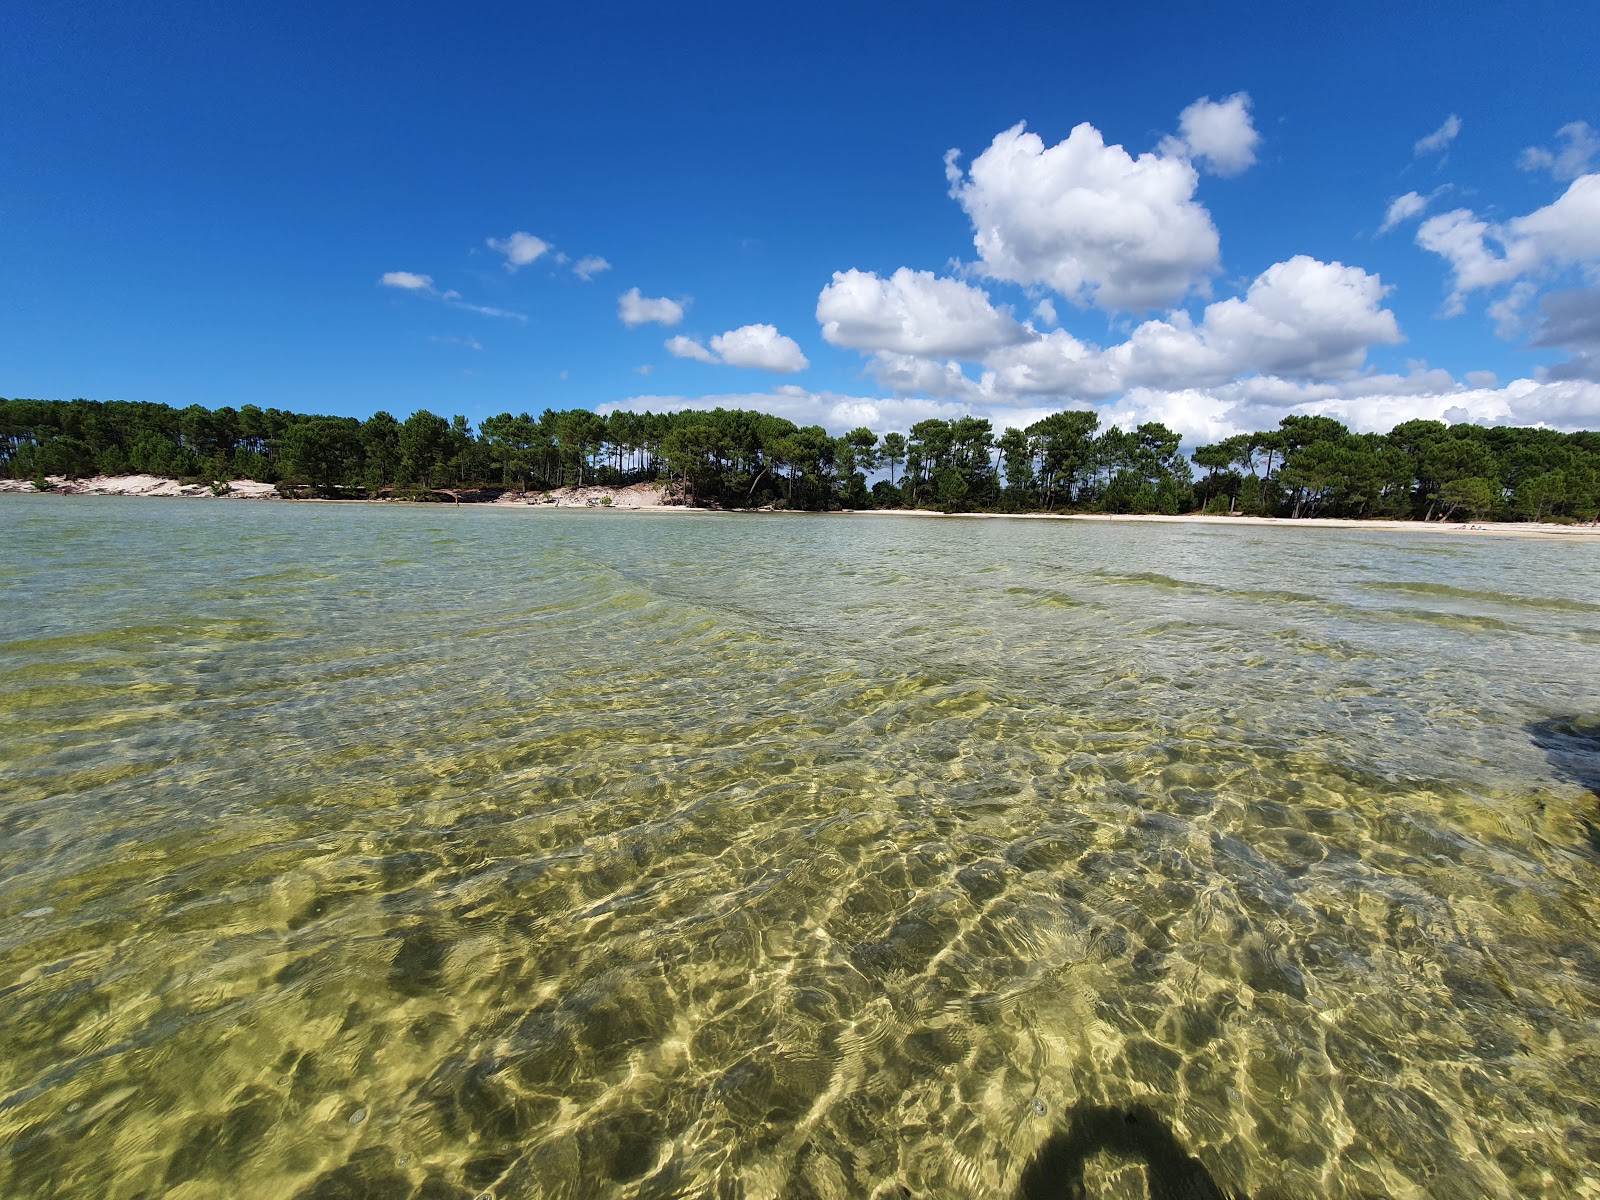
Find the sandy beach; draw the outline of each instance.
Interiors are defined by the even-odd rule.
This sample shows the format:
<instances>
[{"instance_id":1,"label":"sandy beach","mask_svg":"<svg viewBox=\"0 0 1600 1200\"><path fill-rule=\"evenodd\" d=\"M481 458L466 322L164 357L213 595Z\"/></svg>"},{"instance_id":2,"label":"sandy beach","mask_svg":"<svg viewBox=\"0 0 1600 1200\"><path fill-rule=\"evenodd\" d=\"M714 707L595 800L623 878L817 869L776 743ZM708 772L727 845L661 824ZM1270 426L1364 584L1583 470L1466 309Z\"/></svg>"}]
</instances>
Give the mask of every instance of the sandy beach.
<instances>
[{"instance_id":1,"label":"sandy beach","mask_svg":"<svg viewBox=\"0 0 1600 1200\"><path fill-rule=\"evenodd\" d=\"M553 489L546 491L506 492L495 501L496 505L520 507L605 508L620 510L637 510L684 509L684 505L668 503L665 490L661 485L640 483L623 487L574 487Z\"/></svg>"},{"instance_id":2,"label":"sandy beach","mask_svg":"<svg viewBox=\"0 0 1600 1200\"><path fill-rule=\"evenodd\" d=\"M46 477L53 493L67 495L151 497L262 500L280 498L275 484L239 479L226 481L229 490L218 496L208 484L183 484L172 478L143 474L122 476L99 476L77 479L54 476ZM30 480L0 479L0 492L34 493L40 491Z\"/></svg>"}]
</instances>

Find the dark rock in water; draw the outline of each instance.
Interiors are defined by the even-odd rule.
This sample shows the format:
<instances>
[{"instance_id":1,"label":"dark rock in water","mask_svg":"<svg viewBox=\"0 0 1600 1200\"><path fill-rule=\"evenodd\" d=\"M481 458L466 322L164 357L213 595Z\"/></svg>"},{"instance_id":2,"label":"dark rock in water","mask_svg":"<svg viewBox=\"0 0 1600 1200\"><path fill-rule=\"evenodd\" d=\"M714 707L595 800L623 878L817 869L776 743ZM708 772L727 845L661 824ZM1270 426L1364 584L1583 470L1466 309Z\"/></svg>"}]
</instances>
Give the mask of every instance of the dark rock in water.
<instances>
[{"instance_id":1,"label":"dark rock in water","mask_svg":"<svg viewBox=\"0 0 1600 1200\"><path fill-rule=\"evenodd\" d=\"M1084 1173L1089 1160L1102 1153L1143 1164L1151 1200L1246 1200L1223 1190L1199 1161L1188 1153L1162 1119L1145 1106L1126 1108L1082 1106L1074 1110L1068 1128L1050 1137L1024 1171L1015 1196L1020 1200L1087 1200Z\"/></svg>"}]
</instances>

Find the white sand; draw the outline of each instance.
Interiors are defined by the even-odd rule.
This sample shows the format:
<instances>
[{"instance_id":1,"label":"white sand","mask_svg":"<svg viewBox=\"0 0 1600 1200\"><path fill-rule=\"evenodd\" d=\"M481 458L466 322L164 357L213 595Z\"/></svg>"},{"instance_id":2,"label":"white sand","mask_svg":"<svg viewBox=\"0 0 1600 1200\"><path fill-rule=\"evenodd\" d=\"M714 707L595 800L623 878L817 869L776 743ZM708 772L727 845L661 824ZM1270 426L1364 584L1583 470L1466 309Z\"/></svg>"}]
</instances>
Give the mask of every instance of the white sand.
<instances>
[{"instance_id":1,"label":"white sand","mask_svg":"<svg viewBox=\"0 0 1600 1200\"><path fill-rule=\"evenodd\" d=\"M53 492L65 495L121 496L244 499L278 499L276 485L248 480L227 480L229 490L223 497L215 497L209 484L181 484L175 479L143 474L120 476L100 476L71 480L58 476L47 477ZM21 492L37 492L30 480L0 480L0 491Z\"/></svg>"},{"instance_id":2,"label":"white sand","mask_svg":"<svg viewBox=\"0 0 1600 1200\"><path fill-rule=\"evenodd\" d=\"M1443 534L1477 537L1496 535L1562 539L1572 541L1600 541L1600 526L1592 524L1566 525L1548 523L1432 522L1402 520L1331 518L1306 518L1298 519L1237 515L1233 516L1198 514L1170 515L1148 514L1026 513L964 513L946 514L931 510L886 509L882 510L845 510L835 516L924 516L974 519L1051 520L1097 522L1139 522L1269 526L1306 529L1333 528L1380 532Z\"/></svg>"},{"instance_id":3,"label":"white sand","mask_svg":"<svg viewBox=\"0 0 1600 1200\"><path fill-rule=\"evenodd\" d=\"M641 483L623 487L566 487L546 491L506 492L495 503L503 505L569 508L608 508L622 510L655 509L678 507L667 503L663 486L647 483Z\"/></svg>"}]
</instances>

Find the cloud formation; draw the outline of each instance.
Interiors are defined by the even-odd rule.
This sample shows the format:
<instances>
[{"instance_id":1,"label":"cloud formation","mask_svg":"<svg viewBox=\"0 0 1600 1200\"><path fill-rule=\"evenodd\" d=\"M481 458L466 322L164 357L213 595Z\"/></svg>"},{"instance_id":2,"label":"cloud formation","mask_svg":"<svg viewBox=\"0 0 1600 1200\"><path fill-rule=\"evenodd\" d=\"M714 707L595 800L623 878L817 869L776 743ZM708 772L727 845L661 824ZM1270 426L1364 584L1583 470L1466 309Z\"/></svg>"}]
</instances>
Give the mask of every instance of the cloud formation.
<instances>
[{"instance_id":1,"label":"cloud formation","mask_svg":"<svg viewBox=\"0 0 1600 1200\"><path fill-rule=\"evenodd\" d=\"M1529 171L1547 171L1558 181L1566 182L1588 173L1592 161L1600 151L1600 134L1583 121L1574 121L1560 128L1555 136L1561 144L1556 150L1540 147L1527 147L1519 158L1519 167Z\"/></svg>"},{"instance_id":2,"label":"cloud formation","mask_svg":"<svg viewBox=\"0 0 1600 1200\"><path fill-rule=\"evenodd\" d=\"M1384 220L1379 230L1380 235L1390 232L1401 224L1421 214L1427 206L1429 198L1412 191L1395 198L1390 204L1386 212Z\"/></svg>"},{"instance_id":3,"label":"cloud formation","mask_svg":"<svg viewBox=\"0 0 1600 1200\"><path fill-rule=\"evenodd\" d=\"M634 287L619 297L618 315L620 320L631 329L649 323L653 323L668 327L675 326L683 320L687 301L681 302L666 298L650 298L642 296L639 287Z\"/></svg>"},{"instance_id":4,"label":"cloud formation","mask_svg":"<svg viewBox=\"0 0 1600 1200\"><path fill-rule=\"evenodd\" d=\"M1252 124L1250 113L1250 98L1246 92L1239 92L1221 101L1212 101L1208 96L1197 100L1180 113L1178 135L1164 140L1161 148L1164 153L1197 161L1211 173L1226 177L1238 175L1255 163L1260 136Z\"/></svg>"},{"instance_id":5,"label":"cloud formation","mask_svg":"<svg viewBox=\"0 0 1600 1200\"><path fill-rule=\"evenodd\" d=\"M674 356L710 364L721 364L766 370L782 374L795 373L811 365L798 344L769 324L751 324L711 337L709 348L699 341L683 335L676 335L666 341L665 347Z\"/></svg>"},{"instance_id":6,"label":"cloud formation","mask_svg":"<svg viewBox=\"0 0 1600 1200\"><path fill-rule=\"evenodd\" d=\"M808 367L809 363L798 344L769 324L749 324L711 338L710 348L728 365L755 368L781 373L795 373Z\"/></svg>"},{"instance_id":7,"label":"cloud formation","mask_svg":"<svg viewBox=\"0 0 1600 1200\"><path fill-rule=\"evenodd\" d=\"M490 237L485 242L490 247L506 257L505 268L512 272L532 263L550 250L550 244L526 231L517 231L502 239Z\"/></svg>"},{"instance_id":8,"label":"cloud formation","mask_svg":"<svg viewBox=\"0 0 1600 1200\"><path fill-rule=\"evenodd\" d=\"M1046 285L1077 305L1135 311L1173 304L1204 285L1219 264L1219 238L1208 211L1193 199L1199 176L1186 156L1159 152L1131 156L1121 145L1107 145L1099 131L1087 122L1076 126L1065 140L1049 148L1021 122L998 135L963 175L953 149L945 157L951 194L971 218L982 274L1022 285ZM1211 148L1226 155L1228 142L1220 135Z\"/></svg>"},{"instance_id":9,"label":"cloud formation","mask_svg":"<svg viewBox=\"0 0 1600 1200\"><path fill-rule=\"evenodd\" d=\"M982 388L995 396L1110 396L1132 388L1176 388L1218 385L1251 374L1292 379L1343 377L1361 370L1369 347L1402 340L1394 314L1380 305L1385 290L1379 278L1354 267L1298 256L1268 268L1251 284L1245 296L1210 304L1198 325L1183 310L1138 325L1127 341L1101 351L1058 329L1028 343L996 352L986 359Z\"/></svg>"},{"instance_id":10,"label":"cloud formation","mask_svg":"<svg viewBox=\"0 0 1600 1200\"><path fill-rule=\"evenodd\" d=\"M993 307L986 292L963 282L901 267L888 279L855 269L835 273L818 297L816 313L825 340L838 347L930 357L974 357L996 347L1024 340L1029 334L1008 314Z\"/></svg>"},{"instance_id":11,"label":"cloud formation","mask_svg":"<svg viewBox=\"0 0 1600 1200\"><path fill-rule=\"evenodd\" d=\"M580 258L573 266L573 271L576 276L586 282L591 280L597 275L611 269L611 264L603 257L596 255L589 255Z\"/></svg>"},{"instance_id":12,"label":"cloud formation","mask_svg":"<svg viewBox=\"0 0 1600 1200\"><path fill-rule=\"evenodd\" d=\"M701 342L683 335L675 335L665 341L665 347L673 356L715 365L720 360Z\"/></svg>"},{"instance_id":13,"label":"cloud formation","mask_svg":"<svg viewBox=\"0 0 1600 1200\"><path fill-rule=\"evenodd\" d=\"M1414 142L1414 155L1418 157L1443 152L1458 135L1462 127L1461 118L1452 112L1445 120L1438 129Z\"/></svg>"},{"instance_id":14,"label":"cloud formation","mask_svg":"<svg viewBox=\"0 0 1600 1200\"><path fill-rule=\"evenodd\" d=\"M983 398L972 401L949 401L920 396L892 397L858 396L785 385L763 392L701 395L639 395L599 406L599 412L728 408L753 409L778 415L802 425L820 425L837 436L861 424L877 432L908 432L913 423L931 417L947 419L969 414L988 419L996 430L1025 427L1062 407L1093 408L1104 425L1131 429L1148 421L1160 421L1179 433L1190 447L1241 433L1273 428L1285 414L1329 415L1360 432L1385 432L1404 421L1418 419L1546 426L1564 429L1595 428L1600 422L1600 384L1585 380L1543 381L1520 379L1497 388L1489 381L1462 384L1447 372L1425 370L1406 375L1366 375L1336 383L1294 382L1258 376L1214 387L1134 388L1113 400L1097 403L1043 404Z\"/></svg>"},{"instance_id":15,"label":"cloud formation","mask_svg":"<svg viewBox=\"0 0 1600 1200\"><path fill-rule=\"evenodd\" d=\"M1486 222L1467 209L1452 210L1424 221L1415 237L1419 245L1443 257L1452 269L1452 289L1445 306L1447 316L1462 313L1468 294L1569 265L1600 265L1600 173L1578 177L1554 203L1503 223Z\"/></svg>"},{"instance_id":16,"label":"cloud formation","mask_svg":"<svg viewBox=\"0 0 1600 1200\"><path fill-rule=\"evenodd\" d=\"M407 271L393 271L384 273L379 280L380 285L427 296L455 308L477 314L526 322L528 318L522 313L466 302L456 290L441 290L436 287L431 276Z\"/></svg>"},{"instance_id":17,"label":"cloud formation","mask_svg":"<svg viewBox=\"0 0 1600 1200\"><path fill-rule=\"evenodd\" d=\"M383 274L379 281L380 285L405 290L418 290L432 293L434 289L432 277L425 274L402 271L391 271Z\"/></svg>"}]
</instances>

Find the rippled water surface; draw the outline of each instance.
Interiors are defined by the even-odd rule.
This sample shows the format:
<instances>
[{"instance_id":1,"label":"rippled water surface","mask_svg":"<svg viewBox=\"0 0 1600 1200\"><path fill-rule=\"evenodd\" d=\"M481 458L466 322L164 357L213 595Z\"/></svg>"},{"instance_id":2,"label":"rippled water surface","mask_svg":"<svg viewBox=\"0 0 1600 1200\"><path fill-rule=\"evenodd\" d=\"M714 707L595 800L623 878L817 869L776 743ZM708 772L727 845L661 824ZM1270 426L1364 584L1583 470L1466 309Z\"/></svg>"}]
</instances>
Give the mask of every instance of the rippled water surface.
<instances>
[{"instance_id":1,"label":"rippled water surface","mask_svg":"<svg viewBox=\"0 0 1600 1200\"><path fill-rule=\"evenodd\" d=\"M100 1197L1013 1196L1033 1155L1086 1113L1140 1106L1226 1191L1257 1197L1600 1195L1600 545L1293 528L4 498L0 506L0 1195ZM1090 1194L1141 1195L1141 1161L1078 1139Z\"/></svg>"}]
</instances>

